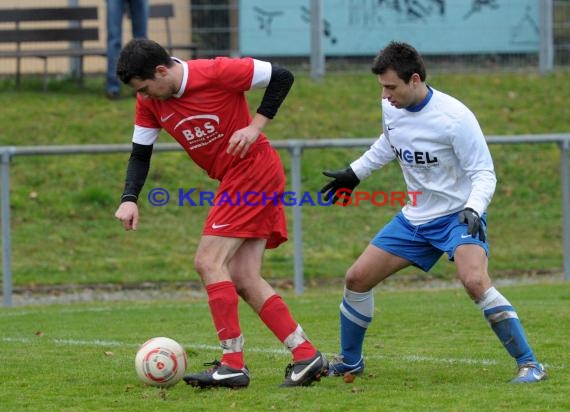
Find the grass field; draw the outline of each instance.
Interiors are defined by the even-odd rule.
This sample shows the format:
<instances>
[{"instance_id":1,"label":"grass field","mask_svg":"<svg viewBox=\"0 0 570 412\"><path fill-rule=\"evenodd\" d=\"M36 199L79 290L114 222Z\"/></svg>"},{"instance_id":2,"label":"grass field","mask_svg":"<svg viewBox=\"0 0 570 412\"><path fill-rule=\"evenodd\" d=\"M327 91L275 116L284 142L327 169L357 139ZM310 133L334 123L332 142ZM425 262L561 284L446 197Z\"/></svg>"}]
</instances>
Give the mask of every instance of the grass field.
<instances>
[{"instance_id":1,"label":"grass field","mask_svg":"<svg viewBox=\"0 0 570 412\"><path fill-rule=\"evenodd\" d=\"M13 276L15 287L32 288L40 285L196 281L192 258L207 210L203 207L151 206L144 197L152 187L215 190L217 184L210 180L182 153L161 153L154 156L150 175L142 194L140 230L136 233L125 233L113 216L122 188L128 154L34 157L16 157L12 163L12 210ZM560 150L553 144L541 145L491 145L498 178L498 186L488 214L491 249L490 271L496 276L508 277L513 274L560 273L562 265L560 175ZM3 118L0 145L36 145L130 143L134 105L132 98L110 103L103 97L101 80L91 79L84 90L66 81L51 83L47 94L41 92L41 82L27 81L19 92L7 81L0 96ZM560 86L570 82L570 72L557 72L544 76L528 73L436 74L428 78L430 84L463 100L477 114L485 134L520 134L568 132L570 88ZM360 74L328 74L319 84L302 74L297 75L294 87L274 122L266 129L270 139L358 137L376 137L380 129L379 90L374 75L366 72ZM308 280L342 277L346 268L360 253L374 234L397 211L397 207L375 207L370 204L357 208L307 208L303 209L305 274ZM305 150L302 166L303 189L316 193L327 180L321 173L325 169L341 168L361 154L364 149ZM292 279L293 243L289 242L266 255L264 276L274 279ZM362 190L405 191L399 167L393 164L363 182ZM432 277L448 279L454 275L454 267L442 259L431 272ZM253 111L259 102L260 92L248 94ZM285 169L289 170L289 154L282 152ZM161 142L173 142L168 136L163 136ZM291 208L286 208L291 223ZM411 268L406 274L417 275Z\"/></svg>"},{"instance_id":2,"label":"grass field","mask_svg":"<svg viewBox=\"0 0 570 412\"><path fill-rule=\"evenodd\" d=\"M304 410L317 411L570 411L570 356L568 350L568 320L570 316L570 284L561 282L504 286L500 288L517 309L535 353L547 366L551 379L536 385L513 385L506 382L514 376L514 365L476 307L461 289L378 289L376 293L376 314L365 341L366 373L348 385L338 378L327 378L308 388L278 389L289 355L247 306L241 306L242 326L246 341L246 360L253 376L250 388L243 390L199 390L180 384L167 390L147 387L137 380L133 362L138 345L151 336L169 336L184 344L189 356L189 371L202 370L202 363L220 356L206 301L203 297L154 301L85 303L81 304L0 308L2 356L0 367L0 409L4 411L199 411L203 410L274 411ZM338 351L338 310L341 288L310 289L303 297L294 297L282 291L293 312L310 337L325 354L332 355Z\"/></svg>"},{"instance_id":3,"label":"grass field","mask_svg":"<svg viewBox=\"0 0 570 412\"><path fill-rule=\"evenodd\" d=\"M131 301L38 305L1 308L0 411L80 411L237 410L492 411L570 411L570 356L567 349L570 290L569 282L544 280L536 284L500 287L517 309L539 359L546 364L552 379L539 385L515 386L505 383L514 376L514 365L476 308L461 289L416 289L382 286L376 294L376 316L365 343L367 373L352 384L329 378L311 387L289 390L278 389L289 356L246 305L240 308L246 342L247 361L252 373L251 387L242 391L200 391L180 384L166 391L143 386L136 378L133 362L138 345L152 336L165 335L181 341L189 352L189 370L196 370L220 355L204 295ZM121 284L197 281L191 261L207 209L175 206L156 208L143 201L141 227L137 233L124 233L113 217L122 188L127 154L15 158L12 164L12 221L14 282L17 288L55 287L60 285ZM491 146L498 177L497 191L489 210L490 270L496 279L521 274L560 273L562 264L559 150L555 145ZM303 209L306 293L298 298L286 287L292 272L292 241L266 255L265 275L285 286L281 289L295 316L319 348L329 356L338 351L338 307L342 286L336 281L380 227L398 210L365 206L357 208ZM41 92L41 83L26 84L19 93L7 82L0 96L3 118L0 145L129 143L134 102L131 98L112 103L103 98L101 82L93 79L83 91L68 82L53 82L47 95ZM568 132L570 89L570 73L560 72L545 76L530 74L433 75L430 84L463 100L477 115L486 134L518 134ZM285 105L267 131L270 139L357 137L377 136L380 122L377 87L373 75L367 74L330 74L319 84L300 74ZM153 187L215 189L215 185L181 153L157 153L142 197ZM363 150L332 150L306 151L303 156L303 190L316 191L325 183L321 170L343 167ZM403 190L401 173L394 164L362 183L362 190ZM455 268L443 259L426 279L451 280ZM261 95L253 93L249 97L254 109ZM289 155L282 152L285 168L289 169ZM403 275L417 275L412 268Z\"/></svg>"}]
</instances>

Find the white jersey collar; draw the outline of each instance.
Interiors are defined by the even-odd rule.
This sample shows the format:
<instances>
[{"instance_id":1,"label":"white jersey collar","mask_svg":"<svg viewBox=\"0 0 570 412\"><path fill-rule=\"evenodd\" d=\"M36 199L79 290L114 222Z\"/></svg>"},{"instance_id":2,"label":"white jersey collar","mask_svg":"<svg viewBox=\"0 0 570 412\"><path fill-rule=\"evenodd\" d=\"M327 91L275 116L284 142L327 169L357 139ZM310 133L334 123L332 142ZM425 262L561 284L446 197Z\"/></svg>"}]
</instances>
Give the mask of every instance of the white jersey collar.
<instances>
[{"instance_id":1,"label":"white jersey collar","mask_svg":"<svg viewBox=\"0 0 570 412\"><path fill-rule=\"evenodd\" d=\"M414 112L418 112L424 108L428 103L431 99L433 92L432 88L428 85L427 84L428 92L425 98L420 102L414 105L409 106L405 108L407 111Z\"/></svg>"},{"instance_id":2,"label":"white jersey collar","mask_svg":"<svg viewBox=\"0 0 570 412\"><path fill-rule=\"evenodd\" d=\"M181 64L183 68L183 77L181 85L179 90L173 96L173 97L180 98L183 94L186 88L187 83L188 79L189 73L188 65L186 61L183 61L175 57L172 57L172 60L179 64Z\"/></svg>"}]
</instances>

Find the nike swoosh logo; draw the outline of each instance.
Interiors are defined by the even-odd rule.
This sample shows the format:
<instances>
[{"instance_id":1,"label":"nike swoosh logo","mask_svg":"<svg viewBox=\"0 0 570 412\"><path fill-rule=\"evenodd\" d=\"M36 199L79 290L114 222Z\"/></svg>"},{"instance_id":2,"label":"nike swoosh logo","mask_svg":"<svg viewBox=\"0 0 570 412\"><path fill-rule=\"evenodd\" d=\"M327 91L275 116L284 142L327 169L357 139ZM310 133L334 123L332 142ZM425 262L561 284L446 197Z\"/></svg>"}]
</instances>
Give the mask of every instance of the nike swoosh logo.
<instances>
[{"instance_id":1,"label":"nike swoosh logo","mask_svg":"<svg viewBox=\"0 0 570 412\"><path fill-rule=\"evenodd\" d=\"M392 130L396 127L393 127L387 126L388 131L389 130Z\"/></svg>"},{"instance_id":2,"label":"nike swoosh logo","mask_svg":"<svg viewBox=\"0 0 570 412\"><path fill-rule=\"evenodd\" d=\"M542 374L537 374L534 370L532 371L533 377L537 380L541 380L542 378Z\"/></svg>"},{"instance_id":3,"label":"nike swoosh logo","mask_svg":"<svg viewBox=\"0 0 570 412\"><path fill-rule=\"evenodd\" d=\"M160 120L162 121L160 122L165 122L171 118L174 114L175 113L172 113L166 116L165 117L161 116Z\"/></svg>"},{"instance_id":4,"label":"nike swoosh logo","mask_svg":"<svg viewBox=\"0 0 570 412\"><path fill-rule=\"evenodd\" d=\"M213 228L211 229L217 229L229 226L231 224L219 224L219 225L215 223L213 223L211 227Z\"/></svg>"},{"instance_id":5,"label":"nike swoosh logo","mask_svg":"<svg viewBox=\"0 0 570 412\"><path fill-rule=\"evenodd\" d=\"M293 381L297 381L311 368L319 361L320 361L321 357L317 357L316 359L304 368L298 373L296 373L293 371L291 375L291 380Z\"/></svg>"},{"instance_id":6,"label":"nike swoosh logo","mask_svg":"<svg viewBox=\"0 0 570 412\"><path fill-rule=\"evenodd\" d=\"M219 374L218 371L215 371L212 375L212 377L213 379L218 381L227 379L237 377L244 375L244 372L225 374Z\"/></svg>"},{"instance_id":7,"label":"nike swoosh logo","mask_svg":"<svg viewBox=\"0 0 570 412\"><path fill-rule=\"evenodd\" d=\"M461 235L461 238L464 238L473 237L469 234L465 235Z\"/></svg>"}]
</instances>

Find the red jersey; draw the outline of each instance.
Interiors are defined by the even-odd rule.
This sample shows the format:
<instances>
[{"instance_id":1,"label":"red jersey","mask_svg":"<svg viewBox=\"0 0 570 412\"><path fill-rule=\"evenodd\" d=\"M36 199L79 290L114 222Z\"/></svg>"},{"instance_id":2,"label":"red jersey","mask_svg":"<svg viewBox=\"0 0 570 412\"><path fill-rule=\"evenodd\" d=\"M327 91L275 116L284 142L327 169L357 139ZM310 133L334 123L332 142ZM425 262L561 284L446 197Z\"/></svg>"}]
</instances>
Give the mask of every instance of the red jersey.
<instances>
[{"instance_id":1,"label":"red jersey","mask_svg":"<svg viewBox=\"0 0 570 412\"><path fill-rule=\"evenodd\" d=\"M176 139L197 165L206 171L211 178L221 180L229 169L242 158L226 153L229 139L235 131L248 126L251 121L250 111L244 93L259 84L266 86L272 73L270 63L255 61L251 58L234 58L220 57L213 59L204 59L176 62L184 65L184 77L180 91L174 96L166 100L137 97L134 142L147 145L155 142L160 128L165 130ZM270 145L263 132L249 150L253 153L258 145Z\"/></svg>"},{"instance_id":2,"label":"red jersey","mask_svg":"<svg viewBox=\"0 0 570 412\"><path fill-rule=\"evenodd\" d=\"M271 65L267 62L246 58L235 59L220 57L207 60L176 61L184 67L183 83L177 94L166 100L137 97L133 142L145 145L153 144L157 139L160 129L164 129L177 140L198 166L204 169L210 177L221 181L215 201L208 214L203 230L204 235L244 238L261 238L267 240L266 248L274 248L287 240L286 218L282 204L260 203L238 207L225 203L217 206L220 197L240 193L257 192L276 197L285 190L285 176L280 157L262 132L243 158L226 153L230 138L235 131L247 127L252 121L244 93L254 87L266 87L271 77Z\"/></svg>"}]
</instances>

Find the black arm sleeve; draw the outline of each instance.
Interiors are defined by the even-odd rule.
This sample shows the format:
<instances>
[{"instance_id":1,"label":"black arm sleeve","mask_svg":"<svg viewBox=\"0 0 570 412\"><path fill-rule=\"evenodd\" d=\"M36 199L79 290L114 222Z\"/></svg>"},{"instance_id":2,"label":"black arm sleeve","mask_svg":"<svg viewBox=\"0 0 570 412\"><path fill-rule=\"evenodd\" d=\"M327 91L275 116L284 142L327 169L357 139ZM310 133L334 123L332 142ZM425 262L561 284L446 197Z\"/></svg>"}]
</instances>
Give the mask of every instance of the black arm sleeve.
<instances>
[{"instance_id":1,"label":"black arm sleeve","mask_svg":"<svg viewBox=\"0 0 570 412\"><path fill-rule=\"evenodd\" d=\"M271 77L259 107L256 112L263 115L272 120L287 95L294 81L294 75L287 69L272 65L272 70Z\"/></svg>"},{"instance_id":2,"label":"black arm sleeve","mask_svg":"<svg viewBox=\"0 0 570 412\"><path fill-rule=\"evenodd\" d=\"M132 150L128 163L124 192L121 197L121 203L128 201L136 202L144 184L150 167L150 161L153 149L153 145L144 145L133 143Z\"/></svg>"}]
</instances>

